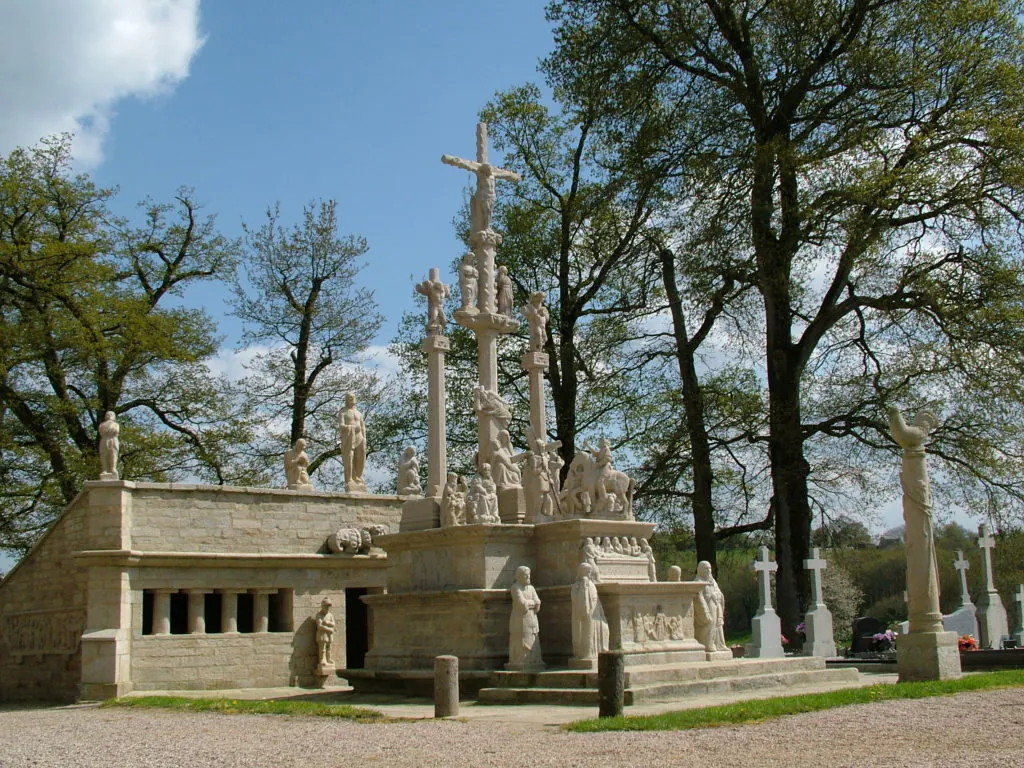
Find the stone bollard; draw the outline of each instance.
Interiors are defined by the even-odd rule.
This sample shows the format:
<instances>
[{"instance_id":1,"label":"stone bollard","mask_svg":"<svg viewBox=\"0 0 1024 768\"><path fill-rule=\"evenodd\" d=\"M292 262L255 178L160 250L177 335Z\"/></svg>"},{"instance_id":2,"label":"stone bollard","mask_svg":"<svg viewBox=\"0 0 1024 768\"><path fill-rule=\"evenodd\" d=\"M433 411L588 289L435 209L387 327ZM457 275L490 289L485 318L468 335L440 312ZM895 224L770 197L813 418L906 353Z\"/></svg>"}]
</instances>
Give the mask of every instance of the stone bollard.
<instances>
[{"instance_id":1,"label":"stone bollard","mask_svg":"<svg viewBox=\"0 0 1024 768\"><path fill-rule=\"evenodd\" d=\"M458 657L449 655L435 656L434 675L434 686L435 718L453 717L459 715L459 688Z\"/></svg>"},{"instance_id":2,"label":"stone bollard","mask_svg":"<svg viewBox=\"0 0 1024 768\"><path fill-rule=\"evenodd\" d=\"M625 654L621 651L607 651L598 653L599 718L622 716L624 711L625 663Z\"/></svg>"}]
</instances>

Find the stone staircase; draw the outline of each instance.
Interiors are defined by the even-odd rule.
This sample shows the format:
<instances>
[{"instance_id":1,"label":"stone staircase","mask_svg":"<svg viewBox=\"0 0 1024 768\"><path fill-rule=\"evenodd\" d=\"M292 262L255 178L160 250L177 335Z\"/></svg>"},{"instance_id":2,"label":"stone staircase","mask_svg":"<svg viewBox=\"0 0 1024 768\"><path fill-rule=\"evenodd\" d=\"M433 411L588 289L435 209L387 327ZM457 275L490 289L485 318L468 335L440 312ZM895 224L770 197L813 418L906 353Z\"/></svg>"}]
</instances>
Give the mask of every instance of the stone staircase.
<instances>
[{"instance_id":1,"label":"stone staircase","mask_svg":"<svg viewBox=\"0 0 1024 768\"><path fill-rule=\"evenodd\" d=\"M778 688L782 694L788 687L822 683L851 684L860 678L855 669L826 669L825 659L816 657L790 657L779 659L735 659L728 661L676 663L656 656L632 665L628 659L625 675L625 705L682 698L686 696ZM492 673L489 686L480 689L478 700L483 703L523 704L527 703L596 706L598 702L597 671L552 670L535 673L497 671Z\"/></svg>"}]
</instances>

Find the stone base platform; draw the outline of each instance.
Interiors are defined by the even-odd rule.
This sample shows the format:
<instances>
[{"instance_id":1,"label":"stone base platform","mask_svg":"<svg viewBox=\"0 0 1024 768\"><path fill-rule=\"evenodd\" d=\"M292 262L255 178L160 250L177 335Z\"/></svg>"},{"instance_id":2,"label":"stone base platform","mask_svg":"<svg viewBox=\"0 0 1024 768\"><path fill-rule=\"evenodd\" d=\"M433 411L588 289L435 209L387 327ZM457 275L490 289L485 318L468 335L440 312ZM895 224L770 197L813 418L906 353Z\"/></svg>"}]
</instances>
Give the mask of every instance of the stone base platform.
<instances>
[{"instance_id":1,"label":"stone base platform","mask_svg":"<svg viewBox=\"0 0 1024 768\"><path fill-rule=\"evenodd\" d=\"M820 683L854 683L860 678L856 669L825 669L825 659L811 657L790 657L782 659L738 659L731 661L684 663L632 663L627 659L625 705L680 698L697 695L771 689L778 688L781 695L787 687ZM490 686L481 689L478 696L480 703L598 705L597 673L572 670L553 670L533 674L504 672L493 672Z\"/></svg>"}]
</instances>

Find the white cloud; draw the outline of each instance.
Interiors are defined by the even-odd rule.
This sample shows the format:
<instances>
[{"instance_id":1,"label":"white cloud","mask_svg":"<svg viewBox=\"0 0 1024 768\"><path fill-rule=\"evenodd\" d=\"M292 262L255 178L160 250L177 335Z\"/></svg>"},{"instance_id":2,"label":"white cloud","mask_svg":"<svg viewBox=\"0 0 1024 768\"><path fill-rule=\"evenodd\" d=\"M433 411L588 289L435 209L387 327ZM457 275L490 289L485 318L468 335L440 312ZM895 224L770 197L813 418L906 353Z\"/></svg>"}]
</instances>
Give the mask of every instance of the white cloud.
<instances>
[{"instance_id":1,"label":"white cloud","mask_svg":"<svg viewBox=\"0 0 1024 768\"><path fill-rule=\"evenodd\" d=\"M78 165L92 167L102 160L102 146L117 101L132 96L144 98L166 93L188 75L189 65L203 43L199 30L199 0L18 0L3 4L5 36L0 55L0 154L15 147L35 145L45 135L66 131L75 133L74 153Z\"/></svg>"},{"instance_id":2,"label":"white cloud","mask_svg":"<svg viewBox=\"0 0 1024 768\"><path fill-rule=\"evenodd\" d=\"M252 345L244 348L235 350L221 349L217 355L206 360L206 365L214 376L223 376L232 381L238 381L248 374L246 367L252 362L255 357L268 353L273 348L265 345Z\"/></svg>"}]
</instances>

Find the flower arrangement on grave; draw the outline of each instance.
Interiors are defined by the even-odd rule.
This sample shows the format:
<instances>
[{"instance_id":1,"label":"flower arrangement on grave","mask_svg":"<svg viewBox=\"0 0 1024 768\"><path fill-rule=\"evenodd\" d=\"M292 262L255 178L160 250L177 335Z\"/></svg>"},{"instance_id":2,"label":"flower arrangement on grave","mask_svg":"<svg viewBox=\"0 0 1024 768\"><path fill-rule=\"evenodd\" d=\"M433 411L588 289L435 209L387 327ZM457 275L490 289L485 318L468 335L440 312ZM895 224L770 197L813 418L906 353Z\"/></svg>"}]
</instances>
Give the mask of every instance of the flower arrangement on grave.
<instances>
[{"instance_id":1,"label":"flower arrangement on grave","mask_svg":"<svg viewBox=\"0 0 1024 768\"><path fill-rule=\"evenodd\" d=\"M888 629L884 632L877 633L872 636L876 650L881 651L889 650L894 647L898 636L896 632L891 629Z\"/></svg>"},{"instance_id":2,"label":"flower arrangement on grave","mask_svg":"<svg viewBox=\"0 0 1024 768\"><path fill-rule=\"evenodd\" d=\"M978 651L978 645L977 641L973 635L968 634L958 638L958 647L960 651Z\"/></svg>"}]
</instances>

